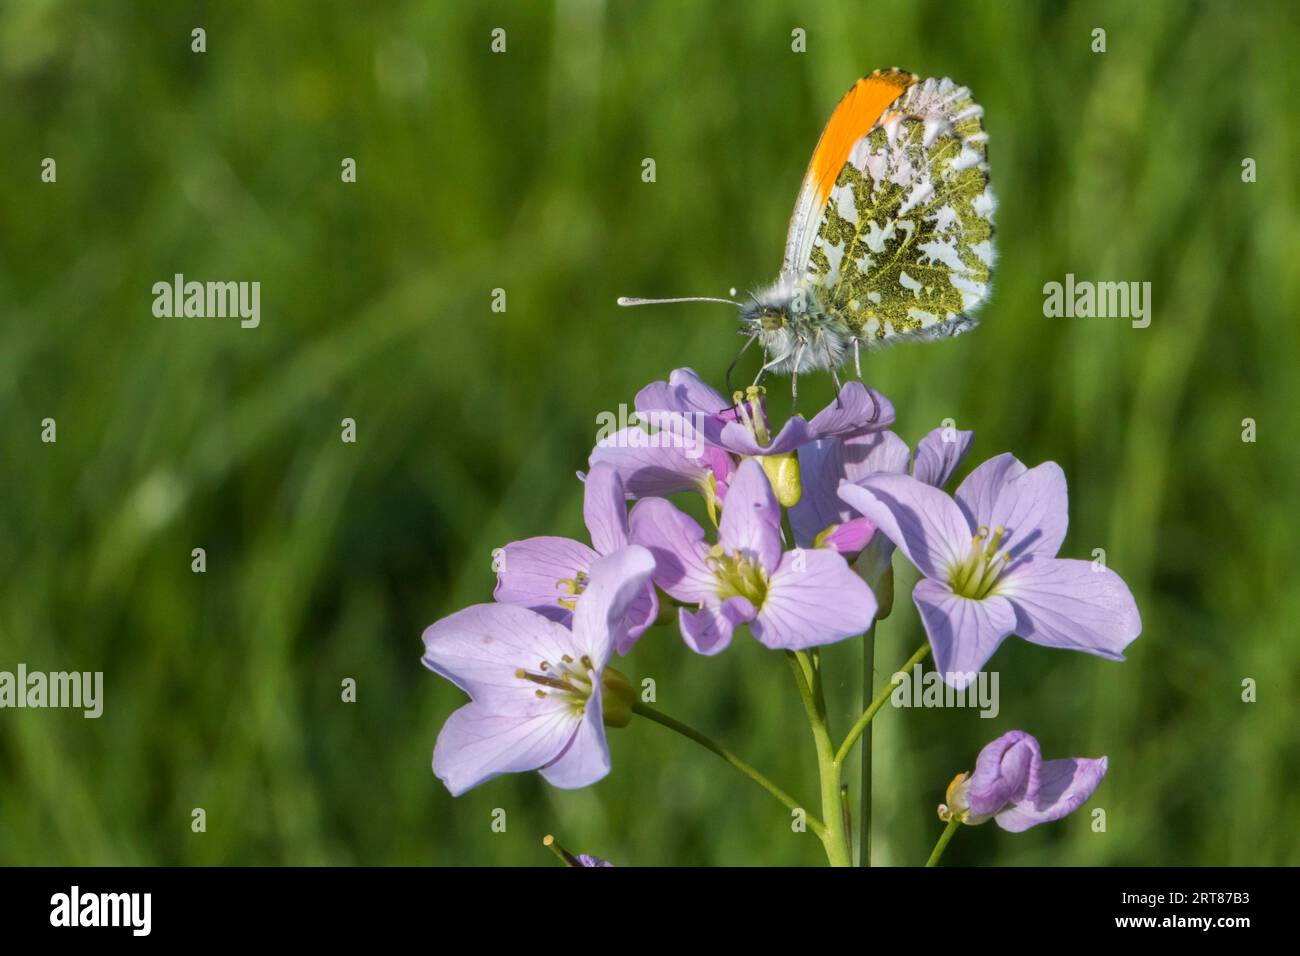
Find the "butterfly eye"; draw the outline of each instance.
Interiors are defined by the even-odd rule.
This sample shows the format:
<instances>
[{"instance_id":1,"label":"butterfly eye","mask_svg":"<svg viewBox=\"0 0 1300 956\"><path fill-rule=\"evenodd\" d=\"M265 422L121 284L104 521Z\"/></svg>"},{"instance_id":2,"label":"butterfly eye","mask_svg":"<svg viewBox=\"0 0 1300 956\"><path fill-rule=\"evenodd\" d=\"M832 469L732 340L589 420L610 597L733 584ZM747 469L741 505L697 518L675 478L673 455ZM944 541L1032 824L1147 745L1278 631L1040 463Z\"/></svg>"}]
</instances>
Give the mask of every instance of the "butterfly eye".
<instances>
[{"instance_id":1,"label":"butterfly eye","mask_svg":"<svg viewBox=\"0 0 1300 956\"><path fill-rule=\"evenodd\" d=\"M765 331L772 331L780 329L785 323L784 318L784 314L781 310L770 307L765 307L760 314L760 324Z\"/></svg>"}]
</instances>

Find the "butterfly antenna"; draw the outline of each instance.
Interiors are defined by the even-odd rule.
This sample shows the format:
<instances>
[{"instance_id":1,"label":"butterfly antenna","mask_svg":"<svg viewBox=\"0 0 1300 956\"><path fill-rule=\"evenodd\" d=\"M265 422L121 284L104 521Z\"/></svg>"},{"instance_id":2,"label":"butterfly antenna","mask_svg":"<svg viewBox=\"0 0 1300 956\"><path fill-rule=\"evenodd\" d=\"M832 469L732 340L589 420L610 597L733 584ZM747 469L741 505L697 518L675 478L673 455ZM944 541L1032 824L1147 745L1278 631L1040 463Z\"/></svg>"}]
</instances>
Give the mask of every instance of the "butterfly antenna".
<instances>
[{"instance_id":1,"label":"butterfly antenna","mask_svg":"<svg viewBox=\"0 0 1300 956\"><path fill-rule=\"evenodd\" d=\"M635 297L618 297L617 302L618 306L629 307L649 305L697 302L713 302L727 304L739 307L743 307L742 303L726 298L699 296L689 297L661 298L656 299Z\"/></svg>"}]
</instances>

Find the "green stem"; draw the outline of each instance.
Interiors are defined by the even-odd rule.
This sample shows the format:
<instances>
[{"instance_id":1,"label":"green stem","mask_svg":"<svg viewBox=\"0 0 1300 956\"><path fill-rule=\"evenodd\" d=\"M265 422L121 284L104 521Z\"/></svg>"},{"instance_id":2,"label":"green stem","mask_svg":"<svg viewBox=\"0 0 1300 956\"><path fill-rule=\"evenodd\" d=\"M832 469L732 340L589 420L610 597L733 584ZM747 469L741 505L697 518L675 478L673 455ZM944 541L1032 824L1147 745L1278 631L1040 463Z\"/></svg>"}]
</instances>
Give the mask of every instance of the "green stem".
<instances>
[{"instance_id":1,"label":"green stem","mask_svg":"<svg viewBox=\"0 0 1300 956\"><path fill-rule=\"evenodd\" d=\"M723 759L766 790L790 809L807 813L805 808L785 791L748 763L720 744L691 727L637 700L632 706L633 713L647 718L699 744ZM808 825L824 842L826 826L815 817L807 816Z\"/></svg>"},{"instance_id":2,"label":"green stem","mask_svg":"<svg viewBox=\"0 0 1300 956\"><path fill-rule=\"evenodd\" d=\"M792 669L808 717L814 740L818 764L822 806L822 817L826 824L821 836L829 863L833 866L850 866L852 862L848 836L841 807L840 766L835 760L833 747L827 726L819 660L815 652L797 651L788 653Z\"/></svg>"},{"instance_id":3,"label":"green stem","mask_svg":"<svg viewBox=\"0 0 1300 956\"><path fill-rule=\"evenodd\" d=\"M872 790L872 730L868 724L862 736L860 779L859 849L858 862L859 867L869 867L871 854ZM875 620L862 636L863 654L863 668L861 700L864 712L871 706L874 689Z\"/></svg>"},{"instance_id":4,"label":"green stem","mask_svg":"<svg viewBox=\"0 0 1300 956\"><path fill-rule=\"evenodd\" d=\"M936 866L945 849L960 825L960 821L954 818L950 820L945 829L939 838L925 866L930 867Z\"/></svg>"},{"instance_id":5,"label":"green stem","mask_svg":"<svg viewBox=\"0 0 1300 956\"><path fill-rule=\"evenodd\" d=\"M834 761L841 766L847 758L853 745L891 695L900 680L900 676L908 672L928 655L930 650L928 643L923 643L895 675L888 684L870 703L835 753Z\"/></svg>"}]
</instances>

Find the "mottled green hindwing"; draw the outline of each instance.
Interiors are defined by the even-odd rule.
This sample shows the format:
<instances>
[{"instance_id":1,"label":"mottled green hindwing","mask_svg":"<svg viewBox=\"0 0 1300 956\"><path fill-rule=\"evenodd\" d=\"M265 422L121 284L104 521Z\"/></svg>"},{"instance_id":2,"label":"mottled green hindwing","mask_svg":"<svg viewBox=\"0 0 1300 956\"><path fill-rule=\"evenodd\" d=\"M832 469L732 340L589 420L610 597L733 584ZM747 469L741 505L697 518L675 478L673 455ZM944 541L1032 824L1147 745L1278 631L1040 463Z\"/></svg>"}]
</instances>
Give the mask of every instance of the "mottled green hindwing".
<instances>
[{"instance_id":1,"label":"mottled green hindwing","mask_svg":"<svg viewBox=\"0 0 1300 956\"><path fill-rule=\"evenodd\" d=\"M982 113L966 89L946 80L928 80L909 89L853 148L829 195L804 277L822 310L837 318L866 348L897 338L927 338L958 334L976 324L970 314L988 295L994 252L992 219L995 203L989 187Z\"/></svg>"}]
</instances>

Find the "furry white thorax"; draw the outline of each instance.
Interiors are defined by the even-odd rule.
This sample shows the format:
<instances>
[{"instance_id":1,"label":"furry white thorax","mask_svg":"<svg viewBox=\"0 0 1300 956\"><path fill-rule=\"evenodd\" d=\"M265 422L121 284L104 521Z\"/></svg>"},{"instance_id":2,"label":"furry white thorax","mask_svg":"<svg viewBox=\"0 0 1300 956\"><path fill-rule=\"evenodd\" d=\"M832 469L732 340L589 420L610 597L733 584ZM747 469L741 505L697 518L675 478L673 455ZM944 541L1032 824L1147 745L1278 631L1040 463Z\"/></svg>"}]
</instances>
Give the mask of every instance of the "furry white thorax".
<instances>
[{"instance_id":1,"label":"furry white thorax","mask_svg":"<svg viewBox=\"0 0 1300 956\"><path fill-rule=\"evenodd\" d=\"M753 294L751 302L741 307L740 318L745 336L755 335L765 354L765 366L769 371L780 374L836 369L845 362L852 344L851 333L841 321L821 308L811 287L783 274L769 287Z\"/></svg>"}]
</instances>

